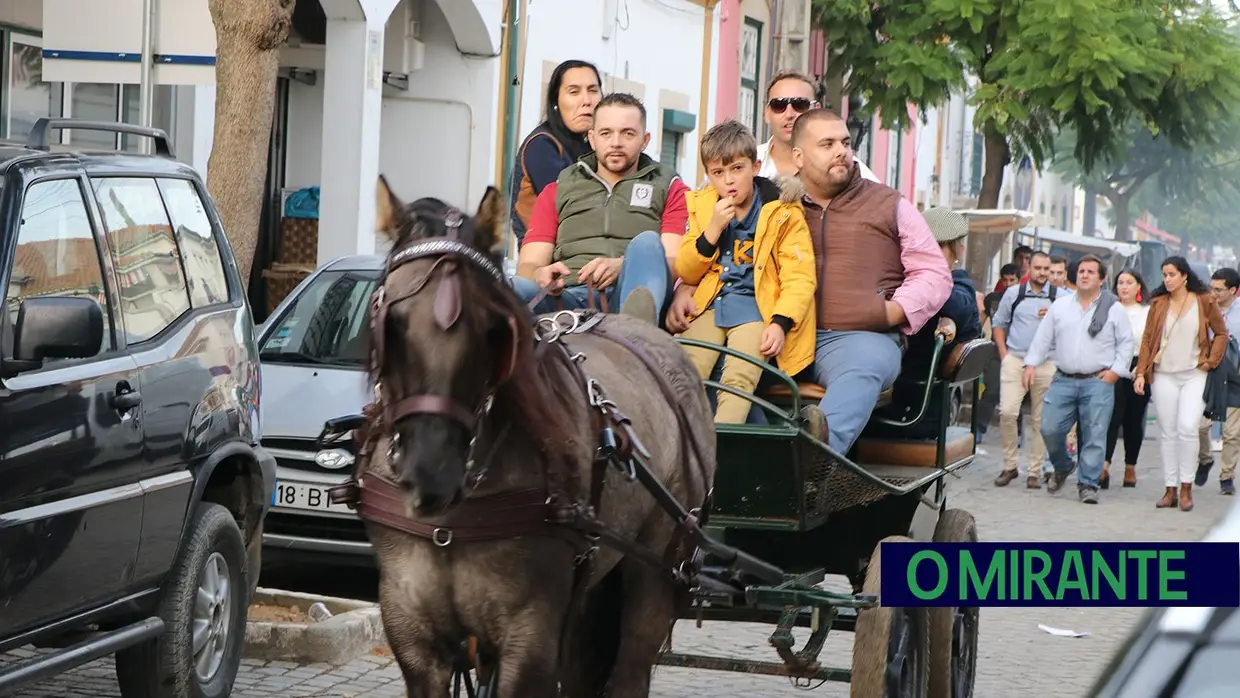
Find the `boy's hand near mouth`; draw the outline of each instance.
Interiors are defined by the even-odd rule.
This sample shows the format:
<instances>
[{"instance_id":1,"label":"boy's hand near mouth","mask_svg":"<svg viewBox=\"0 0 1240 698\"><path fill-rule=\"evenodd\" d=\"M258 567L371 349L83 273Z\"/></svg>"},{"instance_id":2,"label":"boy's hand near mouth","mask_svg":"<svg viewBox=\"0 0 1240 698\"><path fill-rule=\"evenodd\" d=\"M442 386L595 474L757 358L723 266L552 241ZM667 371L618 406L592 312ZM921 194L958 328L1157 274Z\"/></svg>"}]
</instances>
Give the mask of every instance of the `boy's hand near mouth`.
<instances>
[{"instance_id":1,"label":"boy's hand near mouth","mask_svg":"<svg viewBox=\"0 0 1240 698\"><path fill-rule=\"evenodd\" d=\"M735 202L732 196L733 191L729 191L729 196L721 198L716 204L710 221L703 235L711 245L716 244L729 223L735 218Z\"/></svg>"}]
</instances>

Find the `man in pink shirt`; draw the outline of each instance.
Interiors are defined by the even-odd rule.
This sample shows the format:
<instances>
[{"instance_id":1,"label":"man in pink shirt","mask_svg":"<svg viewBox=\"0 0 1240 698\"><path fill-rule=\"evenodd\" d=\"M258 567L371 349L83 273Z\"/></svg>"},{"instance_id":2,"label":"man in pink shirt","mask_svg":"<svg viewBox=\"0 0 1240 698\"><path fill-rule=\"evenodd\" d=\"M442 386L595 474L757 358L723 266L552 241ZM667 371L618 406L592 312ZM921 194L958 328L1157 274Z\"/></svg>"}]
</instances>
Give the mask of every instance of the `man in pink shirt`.
<instances>
[{"instance_id":1,"label":"man in pink shirt","mask_svg":"<svg viewBox=\"0 0 1240 698\"><path fill-rule=\"evenodd\" d=\"M897 379L908 338L937 314L950 295L953 283L950 270L928 225L914 205L890 187L865 179L854 161L849 132L843 119L826 109L814 109L797 119L793 132L794 154L806 195L803 201L813 240L819 272L817 350L811 370L815 381L827 389L821 404L807 406L802 412L812 433L829 434L828 445L846 455L866 425L882 391Z\"/></svg>"}]
</instances>

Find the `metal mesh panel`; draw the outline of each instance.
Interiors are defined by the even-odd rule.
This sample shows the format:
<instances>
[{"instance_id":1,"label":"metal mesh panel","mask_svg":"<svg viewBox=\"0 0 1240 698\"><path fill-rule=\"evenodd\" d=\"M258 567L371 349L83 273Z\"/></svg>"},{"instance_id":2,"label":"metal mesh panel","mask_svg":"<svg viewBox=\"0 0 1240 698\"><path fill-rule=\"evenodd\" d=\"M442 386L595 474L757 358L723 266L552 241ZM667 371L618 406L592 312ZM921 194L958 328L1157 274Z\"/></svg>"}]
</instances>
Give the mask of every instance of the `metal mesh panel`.
<instances>
[{"instance_id":1,"label":"metal mesh panel","mask_svg":"<svg viewBox=\"0 0 1240 698\"><path fill-rule=\"evenodd\" d=\"M856 474L809 442L801 445L801 459L803 463L805 508L806 518L813 518L874 502L890 495L889 491ZM913 480L904 478L887 478L886 481L896 485L905 485Z\"/></svg>"}]
</instances>

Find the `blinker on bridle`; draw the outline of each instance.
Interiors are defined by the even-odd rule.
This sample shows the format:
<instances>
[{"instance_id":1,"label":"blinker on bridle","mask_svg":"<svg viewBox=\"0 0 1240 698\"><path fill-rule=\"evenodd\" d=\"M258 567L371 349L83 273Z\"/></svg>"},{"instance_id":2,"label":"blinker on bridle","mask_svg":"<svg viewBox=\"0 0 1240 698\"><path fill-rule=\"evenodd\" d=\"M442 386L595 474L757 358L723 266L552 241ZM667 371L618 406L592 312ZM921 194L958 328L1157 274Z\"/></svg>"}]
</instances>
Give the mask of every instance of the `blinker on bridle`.
<instances>
[{"instance_id":1,"label":"blinker on bridle","mask_svg":"<svg viewBox=\"0 0 1240 698\"><path fill-rule=\"evenodd\" d=\"M413 297L423 289L438 269L442 269L442 277L434 298L433 313L436 324L446 332L459 320L462 307L460 279L456 272L458 260L464 260L499 284L507 284L503 272L489 257L459 238L464 216L456 208L449 208L442 217L447 235L417 241L400 250L389 259L384 278L405 264L418 259L434 259L433 265L406 292L391 298L387 298L384 284L380 284L373 295L371 327L373 360L376 372L384 366L385 329L388 312L391 306ZM508 361L499 363L488 385L487 394L476 408L470 410L448 395L422 394L405 397L389 404L379 383L375 387L377 401L383 406L383 420L391 427L399 420L417 414L437 414L455 420L475 434L481 420L490 409L495 390L509 378L515 368L518 351L516 318L507 316L510 336ZM398 445L395 432L391 446L393 451Z\"/></svg>"}]
</instances>

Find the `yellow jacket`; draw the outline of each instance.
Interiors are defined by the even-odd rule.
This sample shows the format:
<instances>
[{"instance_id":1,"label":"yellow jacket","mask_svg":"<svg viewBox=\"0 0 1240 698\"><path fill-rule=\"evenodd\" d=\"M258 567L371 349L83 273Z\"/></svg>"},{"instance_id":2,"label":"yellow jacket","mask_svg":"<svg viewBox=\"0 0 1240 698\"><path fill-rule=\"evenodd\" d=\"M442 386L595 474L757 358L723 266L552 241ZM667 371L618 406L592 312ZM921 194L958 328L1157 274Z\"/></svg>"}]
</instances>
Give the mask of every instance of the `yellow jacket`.
<instances>
[{"instance_id":1,"label":"yellow jacket","mask_svg":"<svg viewBox=\"0 0 1240 698\"><path fill-rule=\"evenodd\" d=\"M794 324L776 361L780 369L791 375L799 373L813 362L816 345L817 313L816 309L817 269L811 237L800 200L801 192L794 179L780 185L763 178L755 178L755 186L764 200L754 236L754 282L756 302L764 321L769 324L773 316L780 315L793 319ZM696 244L710 220L719 195L709 184L703 189L686 193L689 222L676 262L677 274L685 283L698 286L693 298L698 309L703 310L710 306L721 289L721 266L718 261L718 251L708 259L699 253Z\"/></svg>"}]
</instances>

